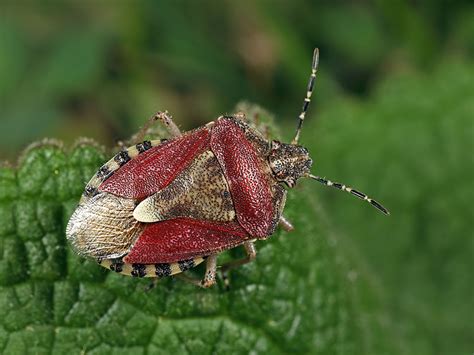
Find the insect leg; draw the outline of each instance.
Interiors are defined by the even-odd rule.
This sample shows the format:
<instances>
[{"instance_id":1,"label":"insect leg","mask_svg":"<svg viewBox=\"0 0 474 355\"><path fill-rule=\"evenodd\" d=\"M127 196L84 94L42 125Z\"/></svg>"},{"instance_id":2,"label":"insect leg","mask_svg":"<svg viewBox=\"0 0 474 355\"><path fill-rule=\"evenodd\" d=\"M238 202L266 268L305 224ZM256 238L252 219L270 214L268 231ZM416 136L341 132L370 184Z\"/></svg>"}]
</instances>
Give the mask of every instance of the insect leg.
<instances>
[{"instance_id":1,"label":"insect leg","mask_svg":"<svg viewBox=\"0 0 474 355\"><path fill-rule=\"evenodd\" d=\"M294 228L291 222L282 215L281 215L279 219L279 224L285 231L289 232L293 230L294 230Z\"/></svg>"},{"instance_id":2,"label":"insect leg","mask_svg":"<svg viewBox=\"0 0 474 355\"><path fill-rule=\"evenodd\" d=\"M200 287L204 288L208 288L215 284L216 280L217 255L211 255L207 258L206 265L206 269L205 274L203 279L201 280L194 279L188 276L183 274L178 274L174 276L187 282Z\"/></svg>"},{"instance_id":3,"label":"insect leg","mask_svg":"<svg viewBox=\"0 0 474 355\"><path fill-rule=\"evenodd\" d=\"M180 130L177 125L176 125L172 119L172 116L167 112L169 111L166 111L162 112L157 112L153 117L154 120L157 121L159 120L165 127L168 131L172 138L181 136L182 135Z\"/></svg>"},{"instance_id":4,"label":"insect leg","mask_svg":"<svg viewBox=\"0 0 474 355\"><path fill-rule=\"evenodd\" d=\"M221 274L227 291L229 288L228 271L232 269L248 263L253 261L256 257L257 252L256 251L255 245L253 241L248 241L243 244L247 254L245 258L238 260L231 261L221 266Z\"/></svg>"},{"instance_id":5,"label":"insect leg","mask_svg":"<svg viewBox=\"0 0 474 355\"><path fill-rule=\"evenodd\" d=\"M152 125L157 121L160 121L166 129L171 137L172 138L176 137L181 136L181 132L175 123L173 122L172 117L167 111L162 112L157 112L151 116L140 130L140 131L132 136L129 141L127 141L128 146L140 142L144 141L145 136L149 135L160 138L167 138L165 132L161 132L161 130L155 131L157 130L152 129Z\"/></svg>"},{"instance_id":6,"label":"insect leg","mask_svg":"<svg viewBox=\"0 0 474 355\"><path fill-rule=\"evenodd\" d=\"M217 255L212 255L208 257L206 264L206 271L204 277L201 281L201 286L207 288L215 284L216 282L216 277L217 259Z\"/></svg>"},{"instance_id":7,"label":"insect leg","mask_svg":"<svg viewBox=\"0 0 474 355\"><path fill-rule=\"evenodd\" d=\"M222 264L221 271L224 273L232 269L237 267L248 263L256 259L256 254L257 254L254 242L250 241L248 241L243 244L246 251L247 255L246 257L238 260L231 261L223 265Z\"/></svg>"}]
</instances>

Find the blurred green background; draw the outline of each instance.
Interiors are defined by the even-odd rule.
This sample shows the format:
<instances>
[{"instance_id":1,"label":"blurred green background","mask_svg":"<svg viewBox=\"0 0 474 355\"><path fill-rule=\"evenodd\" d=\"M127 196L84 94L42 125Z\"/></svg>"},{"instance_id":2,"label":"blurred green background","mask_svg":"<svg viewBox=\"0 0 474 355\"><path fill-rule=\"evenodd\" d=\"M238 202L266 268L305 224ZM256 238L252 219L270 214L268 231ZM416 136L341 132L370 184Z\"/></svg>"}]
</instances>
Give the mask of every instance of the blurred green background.
<instances>
[{"instance_id":1,"label":"blurred green background","mask_svg":"<svg viewBox=\"0 0 474 355\"><path fill-rule=\"evenodd\" d=\"M70 145L81 136L91 137L110 147L132 135L157 110L168 109L182 129L190 129L231 111L243 99L260 104L274 113L288 141L291 137L305 92L313 47L320 47L320 65L313 103L302 134L302 144L309 146L315 161L314 172L357 187L383 202L393 212L389 218L381 218L371 209L336 191L317 190L326 214L347 254L357 260L371 280L370 284L384 304L403 353L420 354L465 354L474 351L473 209L474 69L474 6L472 1L334 1L25 1L0 1L0 160L13 160L31 142L46 137L59 138Z\"/></svg>"}]
</instances>

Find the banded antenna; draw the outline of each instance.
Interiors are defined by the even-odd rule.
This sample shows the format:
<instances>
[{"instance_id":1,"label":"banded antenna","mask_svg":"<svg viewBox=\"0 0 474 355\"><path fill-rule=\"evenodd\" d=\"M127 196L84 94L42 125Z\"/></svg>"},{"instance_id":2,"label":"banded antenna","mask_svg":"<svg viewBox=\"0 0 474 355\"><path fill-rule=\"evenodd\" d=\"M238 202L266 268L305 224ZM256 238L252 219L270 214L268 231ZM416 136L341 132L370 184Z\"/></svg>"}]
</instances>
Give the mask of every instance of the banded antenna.
<instances>
[{"instance_id":1,"label":"banded antenna","mask_svg":"<svg viewBox=\"0 0 474 355\"><path fill-rule=\"evenodd\" d=\"M376 201L370 198L363 193L357 190L340 183L334 182L318 176L315 176L311 174L307 174L306 177L313 179L319 182L324 185L348 192L362 200L366 201L374 207L383 213L389 215L390 213L385 207Z\"/></svg>"},{"instance_id":2,"label":"banded antenna","mask_svg":"<svg viewBox=\"0 0 474 355\"><path fill-rule=\"evenodd\" d=\"M315 48L313 55L311 73L310 78L308 83L306 96L304 100L302 108L302 112L300 113L299 118L298 124L295 136L293 140L292 139L292 144L298 144L302 126L304 121L307 110L311 101L311 97L314 87L315 81L319 60L319 49Z\"/></svg>"}]
</instances>

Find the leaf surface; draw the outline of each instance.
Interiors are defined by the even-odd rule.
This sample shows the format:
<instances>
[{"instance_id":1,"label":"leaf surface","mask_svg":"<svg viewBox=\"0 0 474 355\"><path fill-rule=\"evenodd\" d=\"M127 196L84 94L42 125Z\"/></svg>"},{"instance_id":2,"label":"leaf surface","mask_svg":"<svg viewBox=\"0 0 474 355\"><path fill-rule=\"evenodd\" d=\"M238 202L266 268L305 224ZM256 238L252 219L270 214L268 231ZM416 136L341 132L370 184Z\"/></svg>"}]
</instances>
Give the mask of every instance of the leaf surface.
<instances>
[{"instance_id":1,"label":"leaf surface","mask_svg":"<svg viewBox=\"0 0 474 355\"><path fill-rule=\"evenodd\" d=\"M95 144L83 143L68 151L56 143L44 142L27 150L16 168L4 166L0 171L0 352L5 353L128 353L267 353L352 353L372 349L371 335L376 321L372 317L368 324L359 324L357 320L366 312L353 297L356 288L347 277L348 266L325 222L319 217L315 200L305 197L310 194L304 186L289 193L286 214L297 228L293 233L278 232L268 240L257 243L258 256L256 261L230 273L231 289L227 292L221 284L207 291L171 278L162 280L150 291L146 291L149 281L118 275L102 268L94 262L77 257L67 245L64 229L87 180L108 157ZM244 256L242 250L236 249L219 256L219 262Z\"/></svg>"}]
</instances>

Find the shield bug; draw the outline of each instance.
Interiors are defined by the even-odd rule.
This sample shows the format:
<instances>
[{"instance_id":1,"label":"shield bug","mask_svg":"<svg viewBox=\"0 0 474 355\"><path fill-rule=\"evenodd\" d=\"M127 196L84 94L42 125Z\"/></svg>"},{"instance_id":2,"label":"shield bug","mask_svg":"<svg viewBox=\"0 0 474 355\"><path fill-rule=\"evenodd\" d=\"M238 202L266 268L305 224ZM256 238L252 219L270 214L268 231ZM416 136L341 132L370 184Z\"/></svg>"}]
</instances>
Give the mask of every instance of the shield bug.
<instances>
[{"instance_id":1,"label":"shield bug","mask_svg":"<svg viewBox=\"0 0 474 355\"><path fill-rule=\"evenodd\" d=\"M244 115L222 116L200 128L182 134L166 112L157 113L155 117L167 127L172 138L166 141L144 141L121 151L101 167L88 183L79 204L68 224L66 234L73 247L79 254L95 258L101 265L119 273L136 277L162 277L179 274L205 261L206 273L202 280L188 280L199 286L208 287L216 282L217 255L222 251L243 245L247 254L246 258L222 265L223 272L256 258L255 240L271 237L278 225L289 231L294 227L283 216L287 190L282 186L293 187L300 178L311 178L325 185L345 191L369 203L383 213L389 214L383 206L363 193L344 185L310 174L312 161L306 148L298 144L302 126L311 98L318 66L318 49L313 54L311 73L295 136L291 144L268 140L259 132L248 124Z\"/></svg>"}]
</instances>

